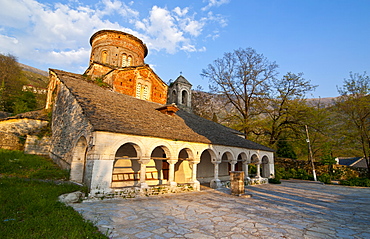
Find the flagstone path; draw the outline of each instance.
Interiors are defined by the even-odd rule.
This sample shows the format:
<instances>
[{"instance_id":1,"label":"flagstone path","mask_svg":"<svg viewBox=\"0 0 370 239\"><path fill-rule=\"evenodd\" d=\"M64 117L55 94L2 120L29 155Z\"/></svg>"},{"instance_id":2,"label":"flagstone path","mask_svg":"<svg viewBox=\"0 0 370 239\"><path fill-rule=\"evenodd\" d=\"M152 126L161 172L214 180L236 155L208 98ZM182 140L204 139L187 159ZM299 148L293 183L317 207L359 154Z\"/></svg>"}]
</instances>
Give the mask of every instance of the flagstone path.
<instances>
[{"instance_id":1,"label":"flagstone path","mask_svg":"<svg viewBox=\"0 0 370 239\"><path fill-rule=\"evenodd\" d=\"M370 188L365 188L325 185L319 183L295 180L286 180L281 185L271 184L246 187L246 193L253 197L244 197L230 196L228 189L216 190L204 187L198 192L175 194L127 199L117 199L89 200L70 205L87 219L95 223L101 232L112 238L233 238L362 238L370 238Z\"/></svg>"}]
</instances>

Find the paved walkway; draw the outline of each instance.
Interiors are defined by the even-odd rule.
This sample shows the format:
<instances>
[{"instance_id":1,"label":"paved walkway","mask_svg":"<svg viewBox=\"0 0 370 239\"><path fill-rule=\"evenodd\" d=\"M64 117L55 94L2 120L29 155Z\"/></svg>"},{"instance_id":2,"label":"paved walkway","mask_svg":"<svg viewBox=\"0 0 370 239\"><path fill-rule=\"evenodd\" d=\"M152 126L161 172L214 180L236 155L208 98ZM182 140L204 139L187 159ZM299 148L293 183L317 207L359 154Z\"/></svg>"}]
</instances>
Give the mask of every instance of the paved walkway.
<instances>
[{"instance_id":1,"label":"paved walkway","mask_svg":"<svg viewBox=\"0 0 370 239\"><path fill-rule=\"evenodd\" d=\"M217 191L212 189L204 188L199 192L176 194L129 199L114 199L85 202L71 205L87 219L93 221L103 233L107 234L111 238L370 238L370 188L359 188L329 185L324 185L316 183L290 180L278 185L270 184L266 185L248 186L245 191L253 197L238 197L229 195L226 190Z\"/></svg>"}]
</instances>

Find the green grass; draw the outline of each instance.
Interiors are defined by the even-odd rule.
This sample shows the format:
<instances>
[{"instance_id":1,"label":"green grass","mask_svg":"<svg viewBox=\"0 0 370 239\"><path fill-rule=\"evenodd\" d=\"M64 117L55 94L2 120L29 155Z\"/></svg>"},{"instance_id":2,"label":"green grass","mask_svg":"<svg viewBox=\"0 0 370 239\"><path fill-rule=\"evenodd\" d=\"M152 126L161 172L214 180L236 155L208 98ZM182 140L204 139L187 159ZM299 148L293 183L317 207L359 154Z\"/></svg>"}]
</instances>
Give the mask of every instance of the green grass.
<instances>
[{"instance_id":1,"label":"green grass","mask_svg":"<svg viewBox=\"0 0 370 239\"><path fill-rule=\"evenodd\" d=\"M79 190L83 191L86 189L75 184L65 183L55 183L52 181L46 181L43 179L61 180L65 180L68 175L66 171L61 170L48 159L41 157L30 155L26 155L18 151L0 150L0 189L0 238L105 238L91 222L86 221L71 207L65 205L58 201L58 196L62 194Z\"/></svg>"},{"instance_id":2,"label":"green grass","mask_svg":"<svg viewBox=\"0 0 370 239\"><path fill-rule=\"evenodd\" d=\"M68 171L62 170L50 159L35 155L27 155L20 151L15 151L0 149L0 173L4 176L13 176L23 178L45 179L49 179L68 180Z\"/></svg>"}]
</instances>

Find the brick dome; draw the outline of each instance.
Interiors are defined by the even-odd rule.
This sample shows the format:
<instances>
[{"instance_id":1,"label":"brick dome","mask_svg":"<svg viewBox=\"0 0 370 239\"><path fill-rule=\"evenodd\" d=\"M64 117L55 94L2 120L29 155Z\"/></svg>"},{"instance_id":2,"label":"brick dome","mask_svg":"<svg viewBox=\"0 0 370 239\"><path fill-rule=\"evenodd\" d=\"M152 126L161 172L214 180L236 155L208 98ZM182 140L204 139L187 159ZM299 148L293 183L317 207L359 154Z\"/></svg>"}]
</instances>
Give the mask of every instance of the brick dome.
<instances>
[{"instance_id":1,"label":"brick dome","mask_svg":"<svg viewBox=\"0 0 370 239\"><path fill-rule=\"evenodd\" d=\"M144 65L144 59L148 52L146 45L138 38L130 34L124 32L113 30L101 30L92 35L90 39L91 48L90 63L95 62L100 62L98 63L119 67L137 66Z\"/></svg>"}]
</instances>

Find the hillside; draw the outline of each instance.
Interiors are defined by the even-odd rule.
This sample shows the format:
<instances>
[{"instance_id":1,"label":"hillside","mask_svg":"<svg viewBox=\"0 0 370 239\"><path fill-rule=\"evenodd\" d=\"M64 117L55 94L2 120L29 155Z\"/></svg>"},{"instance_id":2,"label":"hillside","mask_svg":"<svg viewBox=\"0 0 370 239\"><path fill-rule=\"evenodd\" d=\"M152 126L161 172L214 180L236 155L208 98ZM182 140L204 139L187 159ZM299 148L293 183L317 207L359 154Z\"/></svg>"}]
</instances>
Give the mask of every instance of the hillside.
<instances>
[{"instance_id":1,"label":"hillside","mask_svg":"<svg viewBox=\"0 0 370 239\"><path fill-rule=\"evenodd\" d=\"M18 63L21 66L23 75L24 76L23 81L24 79L27 84L27 85L31 85L35 87L43 88L47 88L48 82L49 81L48 76L48 72L44 71L38 69L24 64Z\"/></svg>"},{"instance_id":2,"label":"hillside","mask_svg":"<svg viewBox=\"0 0 370 239\"><path fill-rule=\"evenodd\" d=\"M33 72L34 73L48 77L46 76L48 76L48 72L32 67L21 63L18 63L21 68L25 71Z\"/></svg>"}]
</instances>

